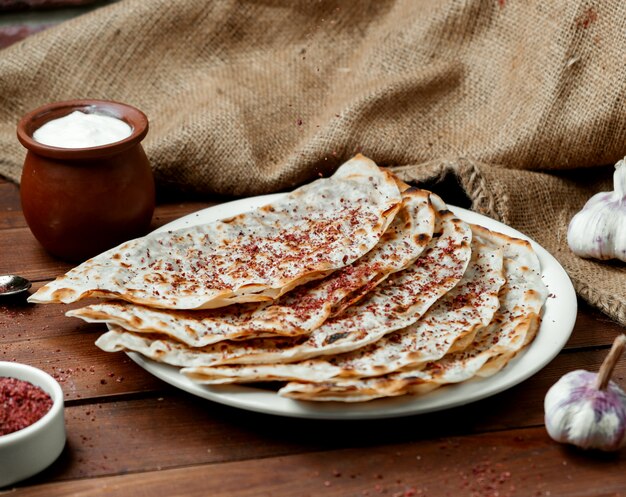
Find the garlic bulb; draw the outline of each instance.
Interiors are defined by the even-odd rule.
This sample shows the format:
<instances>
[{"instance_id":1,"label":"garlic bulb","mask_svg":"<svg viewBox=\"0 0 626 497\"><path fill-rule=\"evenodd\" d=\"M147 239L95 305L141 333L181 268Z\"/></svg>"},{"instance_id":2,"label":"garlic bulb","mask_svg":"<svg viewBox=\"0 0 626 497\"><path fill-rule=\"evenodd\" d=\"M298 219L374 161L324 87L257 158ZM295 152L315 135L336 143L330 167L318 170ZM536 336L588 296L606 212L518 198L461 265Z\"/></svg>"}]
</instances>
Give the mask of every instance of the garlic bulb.
<instances>
[{"instance_id":1,"label":"garlic bulb","mask_svg":"<svg viewBox=\"0 0 626 497\"><path fill-rule=\"evenodd\" d=\"M619 335L614 342L612 349L603 363L598 374L583 370L570 371L549 389L544 402L546 428L551 438L559 442L569 443L585 449L598 449L606 451L616 450L626 444L626 395L619 386L610 380L611 374L626 344L626 335Z\"/></svg>"},{"instance_id":2,"label":"garlic bulb","mask_svg":"<svg viewBox=\"0 0 626 497\"><path fill-rule=\"evenodd\" d=\"M614 175L614 192L600 192L589 199L581 211L576 214L570 222L567 235L568 245L575 254L582 257L589 257L599 259L619 259L626 262L626 219L621 217L626 214L626 163L624 159L616 163Z\"/></svg>"}]
</instances>

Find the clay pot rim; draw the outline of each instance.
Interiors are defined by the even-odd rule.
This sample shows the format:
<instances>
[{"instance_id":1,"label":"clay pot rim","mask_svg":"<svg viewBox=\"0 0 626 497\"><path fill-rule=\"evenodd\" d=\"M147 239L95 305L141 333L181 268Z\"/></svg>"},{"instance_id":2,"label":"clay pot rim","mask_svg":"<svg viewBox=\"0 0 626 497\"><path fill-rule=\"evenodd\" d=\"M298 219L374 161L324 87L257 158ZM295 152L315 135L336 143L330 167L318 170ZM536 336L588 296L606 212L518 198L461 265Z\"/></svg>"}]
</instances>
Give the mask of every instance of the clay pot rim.
<instances>
[{"instance_id":1,"label":"clay pot rim","mask_svg":"<svg viewBox=\"0 0 626 497\"><path fill-rule=\"evenodd\" d=\"M17 136L22 145L30 151L43 156L56 159L89 159L114 155L119 153L139 143L146 136L149 126L147 116L140 110L130 105L112 100L90 99L77 99L50 103L37 108L24 115L19 122L17 128ZM94 147L80 148L68 148L56 147L40 143L31 138L34 131L50 120L63 117L76 110L88 113L96 112L123 120L131 127L132 131L130 136L122 140L112 143Z\"/></svg>"}]
</instances>

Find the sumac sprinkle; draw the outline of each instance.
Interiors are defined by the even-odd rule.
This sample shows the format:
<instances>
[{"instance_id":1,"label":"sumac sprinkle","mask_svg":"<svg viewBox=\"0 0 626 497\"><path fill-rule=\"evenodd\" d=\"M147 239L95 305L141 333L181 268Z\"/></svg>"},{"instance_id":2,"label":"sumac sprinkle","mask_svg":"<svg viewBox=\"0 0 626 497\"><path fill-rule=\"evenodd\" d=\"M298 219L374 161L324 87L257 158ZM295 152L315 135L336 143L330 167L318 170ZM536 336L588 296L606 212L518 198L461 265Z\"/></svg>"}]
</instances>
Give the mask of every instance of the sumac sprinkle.
<instances>
[{"instance_id":1,"label":"sumac sprinkle","mask_svg":"<svg viewBox=\"0 0 626 497\"><path fill-rule=\"evenodd\" d=\"M53 402L50 396L40 388L26 381L8 377L0 377L0 436L8 434L22 429L34 423L41 418L49 411L52 406Z\"/></svg>"}]
</instances>

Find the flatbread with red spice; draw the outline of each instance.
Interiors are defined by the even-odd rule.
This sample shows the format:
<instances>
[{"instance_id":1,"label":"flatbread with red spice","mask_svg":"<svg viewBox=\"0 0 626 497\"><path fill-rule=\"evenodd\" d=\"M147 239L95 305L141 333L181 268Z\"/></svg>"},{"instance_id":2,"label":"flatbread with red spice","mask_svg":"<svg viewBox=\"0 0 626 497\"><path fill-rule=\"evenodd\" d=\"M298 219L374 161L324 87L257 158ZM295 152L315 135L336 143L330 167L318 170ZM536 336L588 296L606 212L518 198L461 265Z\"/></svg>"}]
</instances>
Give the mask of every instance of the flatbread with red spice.
<instances>
[{"instance_id":1,"label":"flatbread with red spice","mask_svg":"<svg viewBox=\"0 0 626 497\"><path fill-rule=\"evenodd\" d=\"M541 320L541 310L549 293L541 278L539 260L528 242L489 232L483 228L477 228L474 235L484 242L501 247L505 255L504 262L506 282L500 293L500 305L489 325L478 330L474 338L464 350L458 350L424 366L404 368L402 371L374 378L335 380L317 383L290 382L279 391L280 395L298 399L326 401L345 401L350 402L371 400L376 398L412 394L423 394L445 385L467 381L477 376L484 377L495 374L534 338Z\"/></svg>"},{"instance_id":2,"label":"flatbread with red spice","mask_svg":"<svg viewBox=\"0 0 626 497\"><path fill-rule=\"evenodd\" d=\"M376 341L387 334L406 327L417 321L435 302L449 291L461 280L471 256L470 246L472 235L469 225L454 216L437 196L431 194L431 202L438 211L436 230L442 234L432 239L424 253L408 268L392 275L357 303L347 308L339 315L328 320L309 335L292 338L261 339L235 342L223 342L202 348L192 348L166 337L141 335L116 328L104 334L95 343L105 351L125 350L138 352L152 359L174 365L188 367L221 364L232 364L274 362L291 362L313 357L351 351Z\"/></svg>"},{"instance_id":3,"label":"flatbread with red spice","mask_svg":"<svg viewBox=\"0 0 626 497\"><path fill-rule=\"evenodd\" d=\"M404 191L402 207L387 230L373 249L352 264L334 272L325 278L300 286L271 303L236 305L218 309L185 311L156 309L119 301L100 303L69 311L66 315L80 318L88 322L102 322L118 326L137 333L157 333L194 347L201 347L225 340L252 338L274 335L291 336L307 334L322 325L331 314L337 314L350 305L356 302L392 274L405 268L418 258L433 236L435 213L429 199L429 192L414 188Z\"/></svg>"},{"instance_id":4,"label":"flatbread with red spice","mask_svg":"<svg viewBox=\"0 0 626 497\"><path fill-rule=\"evenodd\" d=\"M155 233L123 244L91 259L38 290L28 301L37 303L72 302L89 297L114 298L158 308L179 309L215 308L242 302L272 301L297 286L325 276L352 263L370 251L378 242L400 208L401 194L394 176L363 156L357 156L340 167L332 177L314 181L264 207L227 219L173 231Z\"/></svg>"},{"instance_id":5,"label":"flatbread with red spice","mask_svg":"<svg viewBox=\"0 0 626 497\"><path fill-rule=\"evenodd\" d=\"M333 378L378 376L407 367L416 368L428 362L440 359L460 342L472 341L478 329L488 326L499 306L498 293L504 283L502 251L472 240L472 258L460 282L438 301L414 324L385 336L373 343L348 353L286 364L255 364L184 368L181 372L195 381L205 384L238 383L257 381L292 380L308 382L328 381Z\"/></svg>"}]
</instances>

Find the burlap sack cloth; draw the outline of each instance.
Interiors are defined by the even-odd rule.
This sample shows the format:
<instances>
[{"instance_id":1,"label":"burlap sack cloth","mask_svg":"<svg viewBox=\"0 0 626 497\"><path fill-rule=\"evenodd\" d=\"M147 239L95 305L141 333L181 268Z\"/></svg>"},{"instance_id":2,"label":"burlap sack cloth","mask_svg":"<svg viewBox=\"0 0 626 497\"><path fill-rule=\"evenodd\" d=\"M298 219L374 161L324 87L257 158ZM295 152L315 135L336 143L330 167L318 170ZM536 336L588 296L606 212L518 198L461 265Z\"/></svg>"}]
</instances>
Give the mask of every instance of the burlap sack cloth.
<instances>
[{"instance_id":1,"label":"burlap sack cloth","mask_svg":"<svg viewBox=\"0 0 626 497\"><path fill-rule=\"evenodd\" d=\"M0 173L18 182L24 152L15 138L15 123L23 113L47 102L82 97L113 99L133 104L148 113L152 129L144 143L160 187L207 194L252 195L291 188L331 171L358 150L383 165L396 166L405 179L425 180L437 190L437 179L456 178L475 210L507 223L534 238L561 261L582 297L626 325L626 277L623 264L586 261L571 254L566 243L567 223L589 196L602 189L611 189L611 165L626 153L626 63L626 1L469 0L269 1L124 0L35 36L0 53ZM448 203L463 202L461 196L447 195Z\"/></svg>"}]
</instances>

